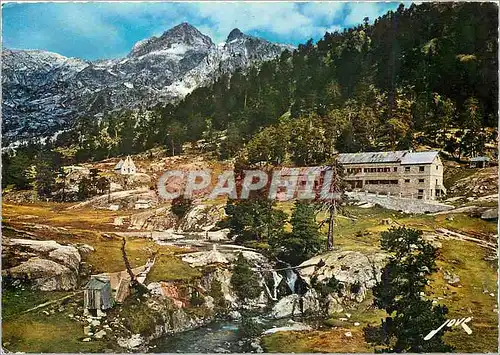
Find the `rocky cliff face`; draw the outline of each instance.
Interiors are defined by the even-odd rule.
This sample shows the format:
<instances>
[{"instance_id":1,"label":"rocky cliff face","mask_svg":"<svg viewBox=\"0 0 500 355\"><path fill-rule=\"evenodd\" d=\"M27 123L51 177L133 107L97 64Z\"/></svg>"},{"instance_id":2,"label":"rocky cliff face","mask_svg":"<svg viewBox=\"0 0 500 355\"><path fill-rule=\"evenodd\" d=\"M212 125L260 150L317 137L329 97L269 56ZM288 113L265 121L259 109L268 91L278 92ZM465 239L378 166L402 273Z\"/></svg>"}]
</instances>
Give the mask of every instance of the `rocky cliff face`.
<instances>
[{"instance_id":1,"label":"rocky cliff face","mask_svg":"<svg viewBox=\"0 0 500 355\"><path fill-rule=\"evenodd\" d=\"M35 136L48 136L66 128L74 119L84 115L99 116L108 111L119 109L147 108L159 103L174 102L181 99L196 88L209 84L222 74L228 74L274 58L286 49L294 49L289 46L271 43L262 39L246 35L237 29L230 33L225 43L217 45L191 25L183 23L165 32L159 37L153 37L136 43L126 58L89 62L74 58L67 58L56 53L34 50L4 50L2 54L3 68L3 94L4 136L9 142Z\"/></svg>"}]
</instances>

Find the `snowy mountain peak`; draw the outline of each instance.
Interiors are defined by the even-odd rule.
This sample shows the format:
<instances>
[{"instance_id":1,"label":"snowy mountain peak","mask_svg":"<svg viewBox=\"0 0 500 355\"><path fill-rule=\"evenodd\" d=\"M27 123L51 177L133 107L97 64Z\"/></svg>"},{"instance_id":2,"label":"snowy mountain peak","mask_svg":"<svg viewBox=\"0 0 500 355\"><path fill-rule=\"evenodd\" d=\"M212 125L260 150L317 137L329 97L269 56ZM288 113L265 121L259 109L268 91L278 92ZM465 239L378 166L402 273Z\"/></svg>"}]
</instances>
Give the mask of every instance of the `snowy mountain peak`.
<instances>
[{"instance_id":1,"label":"snowy mountain peak","mask_svg":"<svg viewBox=\"0 0 500 355\"><path fill-rule=\"evenodd\" d=\"M213 46L211 39L197 30L196 28L187 23L182 23L164 32L159 38L154 36L148 39L142 40L136 43L129 55L129 57L137 57L149 54L171 49L173 47L192 47L207 48Z\"/></svg>"},{"instance_id":2,"label":"snowy mountain peak","mask_svg":"<svg viewBox=\"0 0 500 355\"><path fill-rule=\"evenodd\" d=\"M186 22L183 22L173 27L166 31L163 35L171 35L169 36L176 34L190 34L202 36L204 35L195 27Z\"/></svg>"},{"instance_id":3,"label":"snowy mountain peak","mask_svg":"<svg viewBox=\"0 0 500 355\"><path fill-rule=\"evenodd\" d=\"M245 36L246 35L237 28L234 28L229 34L227 38L226 42L229 42L233 40L241 38Z\"/></svg>"},{"instance_id":4,"label":"snowy mountain peak","mask_svg":"<svg viewBox=\"0 0 500 355\"><path fill-rule=\"evenodd\" d=\"M2 54L3 68L3 99L4 137L7 141L38 136L51 136L55 132L65 129L81 116L101 115L105 112L126 109L145 109L160 104L177 102L198 87L209 85L222 75L229 75L236 70L245 70L264 61L274 59L289 47L244 34L238 29L232 30L224 45L215 45L210 38L188 23L182 23L164 32L159 38L155 36L137 42L126 58L99 60L89 62L44 51L11 50L5 49Z\"/></svg>"}]
</instances>

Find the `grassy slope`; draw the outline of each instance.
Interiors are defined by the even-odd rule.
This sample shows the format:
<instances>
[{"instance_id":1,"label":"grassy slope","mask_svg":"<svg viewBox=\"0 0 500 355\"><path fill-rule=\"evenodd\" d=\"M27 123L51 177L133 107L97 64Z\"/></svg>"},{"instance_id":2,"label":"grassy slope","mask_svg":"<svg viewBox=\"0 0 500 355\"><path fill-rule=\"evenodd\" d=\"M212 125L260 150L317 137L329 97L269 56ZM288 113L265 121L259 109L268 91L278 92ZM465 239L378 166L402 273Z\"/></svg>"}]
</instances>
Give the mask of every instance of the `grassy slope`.
<instances>
[{"instance_id":1,"label":"grassy slope","mask_svg":"<svg viewBox=\"0 0 500 355\"><path fill-rule=\"evenodd\" d=\"M498 314L495 310L497 306L497 269L496 262L485 261L486 251L475 244L468 242L444 241L442 250L437 262L438 268L442 269L433 275L429 291L433 298L443 297L439 302L446 305L449 309L448 319L472 316L471 327L473 334L467 335L462 328L456 328L445 335L445 341L455 346L457 352L496 352L498 345ZM460 287L455 287L447 284L443 277L444 270L457 274L460 278Z\"/></svg>"},{"instance_id":2,"label":"grassy slope","mask_svg":"<svg viewBox=\"0 0 500 355\"><path fill-rule=\"evenodd\" d=\"M5 348L11 351L31 352L42 353L56 353L101 352L108 347L105 340L98 340L90 342L81 342L84 337L83 327L63 314L56 313L48 316L38 313L30 313L22 315L11 321L3 322L2 327L2 340Z\"/></svg>"},{"instance_id":3,"label":"grassy slope","mask_svg":"<svg viewBox=\"0 0 500 355\"><path fill-rule=\"evenodd\" d=\"M84 256L82 260L92 265L92 273L123 271L125 268L121 252L122 239L116 236L107 234L101 232L111 229L109 223L116 214L109 211L81 210L62 210L62 205L58 204L17 205L3 204L4 225L36 233L38 239L55 240L61 243L83 243L91 245L96 250ZM50 300L59 298L68 293L61 292L37 292L17 290L4 290L2 295L3 343L7 350L31 352L101 352L111 345L103 341L81 342L84 337L82 324L68 318L66 314L56 312L48 316L42 313L43 309L20 315L25 310ZM174 254L187 250L168 246L160 246L152 241L144 238L127 238L126 251L132 267L143 265L152 254L156 253L157 259L148 277L148 282L159 281L187 280L198 277L199 273ZM60 227L64 227L68 230L41 230L29 228L21 222L28 222ZM4 227L4 235L14 237L27 237ZM23 219L23 214L36 216L27 220Z\"/></svg>"},{"instance_id":4,"label":"grassy slope","mask_svg":"<svg viewBox=\"0 0 500 355\"><path fill-rule=\"evenodd\" d=\"M496 307L497 271L496 264L485 260L486 250L473 243L450 240L442 242L442 247L437 263L439 271L432 276L427 296L433 299L443 298L437 301L449 308L448 318L474 317L471 326L473 334L469 336L460 328L447 333L444 339L459 352L495 352L498 346L498 314L494 311ZM378 208L364 209L356 207L347 207L344 214L358 219L338 218L335 245L342 249L367 251L379 249L379 236L381 231L387 230L389 226L380 224L381 219L390 218L397 223L429 232L438 227L452 228L464 231L478 231L491 234L496 233L496 224L463 215L455 215L453 221L447 221L446 216L416 215L410 216ZM267 352L371 352L375 349L364 342L361 329L368 324L379 324L385 313L371 306L372 299L368 298L356 309L344 311L352 314L348 322L338 320L346 315L342 313L325 323L333 328L314 332L280 332L264 337L262 342ZM454 287L446 283L443 278L443 270L455 273L461 278L461 287ZM351 331L353 338L345 338L345 331ZM495 297L490 297L489 292L495 293ZM485 289L489 290L488 294L482 293ZM354 326L354 322L359 322L360 326Z\"/></svg>"},{"instance_id":5,"label":"grassy slope","mask_svg":"<svg viewBox=\"0 0 500 355\"><path fill-rule=\"evenodd\" d=\"M496 267L483 259L485 251L471 242L444 241L438 266L458 274L461 278L462 288L448 286L442 279L442 271L435 274L429 291L432 298L443 297L443 292L450 293L440 302L450 308L450 317L459 317L470 308L475 319L472 323L473 334L469 336L459 329L447 334L446 339L460 351L494 351L497 347L496 333L497 314L492 311L496 306L496 298L483 293L483 285L492 293L496 288ZM119 213L107 211L83 210L73 211L61 210L61 205L45 204L19 206L7 204L3 206L4 221L16 227L21 226L21 222L35 222L68 228L67 232L36 231L43 238L72 243L79 242L92 245L96 250L84 258L96 271L119 271L124 269L120 251L121 239L116 237L107 238L100 231L109 230L111 220ZM431 232L435 228L440 226L465 231L469 230L492 234L496 233L496 224L457 214L451 222L443 216L417 215L411 216L379 208L364 209L356 207L347 207L344 212L345 217L338 217L335 241L336 247L350 250L369 251L378 249L380 232L390 227L380 224L381 219L390 218L398 223ZM372 351L371 347L363 341L361 329L364 325L378 323L383 313L370 307L370 299L356 310L349 310L353 321L343 326L307 333L278 333L264 338L264 344L269 351L363 352ZM80 341L82 330L78 323L54 316L48 317L32 314L4 322L4 337L11 339L16 351L56 351L69 350L78 345L82 351L94 351L97 343L87 344ZM143 238L127 238L127 253L133 266L143 265L153 250L157 250L157 262L148 277L148 281L171 280L183 280L199 277L198 273L182 262L174 253L181 251L175 248L163 247ZM289 213L292 207L292 203L283 203L278 206ZM9 312L12 304L4 301L4 312ZM19 217L26 214L37 216L28 220L23 220ZM53 334L59 334L53 339L59 339L60 346L51 341ZM351 331L353 336L346 339L344 331ZM63 326L56 332L52 327L59 323ZM26 324L30 332L23 332L22 324ZM318 220L324 219L325 215L320 213ZM361 326L355 327L353 322L360 322ZM337 322L329 323L338 326Z\"/></svg>"},{"instance_id":6,"label":"grassy slope","mask_svg":"<svg viewBox=\"0 0 500 355\"><path fill-rule=\"evenodd\" d=\"M23 312L39 304L60 298L73 292L35 292L27 290L2 289L2 342L5 348L11 351L34 352L99 352L109 347L105 340L85 342L80 341L85 338L82 325L69 318L67 310L47 315L42 312L50 308L39 309L28 313ZM75 296L78 302L82 303L84 298Z\"/></svg>"}]
</instances>

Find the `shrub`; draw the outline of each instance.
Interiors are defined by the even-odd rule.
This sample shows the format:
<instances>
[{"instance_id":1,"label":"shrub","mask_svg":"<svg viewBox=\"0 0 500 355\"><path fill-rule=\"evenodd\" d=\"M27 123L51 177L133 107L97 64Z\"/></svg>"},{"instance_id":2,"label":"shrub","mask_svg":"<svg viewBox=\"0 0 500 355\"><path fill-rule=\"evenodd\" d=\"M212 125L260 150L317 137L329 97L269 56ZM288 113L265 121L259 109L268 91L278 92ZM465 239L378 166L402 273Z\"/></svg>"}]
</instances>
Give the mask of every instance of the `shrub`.
<instances>
[{"instance_id":1,"label":"shrub","mask_svg":"<svg viewBox=\"0 0 500 355\"><path fill-rule=\"evenodd\" d=\"M227 307L227 303L225 299L224 294L222 291L222 286L219 280L213 279L211 283L210 290L210 296L213 297L214 301L215 307L216 312L219 311L225 310Z\"/></svg>"},{"instance_id":2,"label":"shrub","mask_svg":"<svg viewBox=\"0 0 500 355\"><path fill-rule=\"evenodd\" d=\"M258 279L256 273L252 271L248 262L243 256L242 253L239 253L237 260L233 269L233 273L230 282L235 292L239 298L243 300L248 299L254 299L258 297L261 293L260 284Z\"/></svg>"},{"instance_id":3,"label":"shrub","mask_svg":"<svg viewBox=\"0 0 500 355\"><path fill-rule=\"evenodd\" d=\"M172 200L171 209L172 213L173 213L180 219L182 219L190 208L191 208L192 204L192 200L185 198L181 196Z\"/></svg>"}]
</instances>

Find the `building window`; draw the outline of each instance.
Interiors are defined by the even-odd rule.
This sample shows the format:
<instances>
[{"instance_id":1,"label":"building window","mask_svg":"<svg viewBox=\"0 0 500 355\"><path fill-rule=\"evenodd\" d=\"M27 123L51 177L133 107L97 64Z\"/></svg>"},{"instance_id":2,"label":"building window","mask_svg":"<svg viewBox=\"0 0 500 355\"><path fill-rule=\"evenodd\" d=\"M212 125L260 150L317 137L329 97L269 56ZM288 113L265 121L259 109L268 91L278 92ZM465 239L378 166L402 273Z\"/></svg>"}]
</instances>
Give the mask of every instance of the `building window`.
<instances>
[{"instance_id":1,"label":"building window","mask_svg":"<svg viewBox=\"0 0 500 355\"><path fill-rule=\"evenodd\" d=\"M394 167L393 170L395 172L397 172L397 167Z\"/></svg>"},{"instance_id":2,"label":"building window","mask_svg":"<svg viewBox=\"0 0 500 355\"><path fill-rule=\"evenodd\" d=\"M438 179L436 179L436 183L434 184L438 185Z\"/></svg>"},{"instance_id":3,"label":"building window","mask_svg":"<svg viewBox=\"0 0 500 355\"><path fill-rule=\"evenodd\" d=\"M377 184L387 185L391 184L392 185L396 185L399 183L398 180L367 180L365 184L370 185L379 185Z\"/></svg>"},{"instance_id":4,"label":"building window","mask_svg":"<svg viewBox=\"0 0 500 355\"><path fill-rule=\"evenodd\" d=\"M405 183L410 183L410 179L405 179Z\"/></svg>"},{"instance_id":5,"label":"building window","mask_svg":"<svg viewBox=\"0 0 500 355\"><path fill-rule=\"evenodd\" d=\"M438 168L440 167L436 165L436 170L440 169Z\"/></svg>"},{"instance_id":6,"label":"building window","mask_svg":"<svg viewBox=\"0 0 500 355\"><path fill-rule=\"evenodd\" d=\"M405 167L405 172L410 172L410 167Z\"/></svg>"},{"instance_id":7,"label":"building window","mask_svg":"<svg viewBox=\"0 0 500 355\"><path fill-rule=\"evenodd\" d=\"M424 183L424 179L419 179L419 183Z\"/></svg>"},{"instance_id":8,"label":"building window","mask_svg":"<svg viewBox=\"0 0 500 355\"><path fill-rule=\"evenodd\" d=\"M424 166L420 166L419 169L420 172L424 172L425 171L425 167Z\"/></svg>"}]
</instances>

